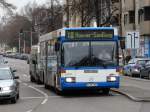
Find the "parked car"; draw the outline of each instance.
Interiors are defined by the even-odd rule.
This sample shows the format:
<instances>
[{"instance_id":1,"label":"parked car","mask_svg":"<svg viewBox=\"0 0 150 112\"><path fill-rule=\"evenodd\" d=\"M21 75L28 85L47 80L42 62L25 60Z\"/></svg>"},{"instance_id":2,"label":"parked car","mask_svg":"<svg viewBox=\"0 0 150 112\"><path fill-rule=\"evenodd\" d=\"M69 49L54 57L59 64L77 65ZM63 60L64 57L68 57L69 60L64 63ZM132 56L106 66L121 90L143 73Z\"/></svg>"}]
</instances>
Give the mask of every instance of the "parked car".
<instances>
[{"instance_id":1,"label":"parked car","mask_svg":"<svg viewBox=\"0 0 150 112\"><path fill-rule=\"evenodd\" d=\"M10 100L12 104L13 103L16 103L19 98L19 83L16 79L20 78L14 74L15 70L13 70L9 67L0 67L0 100Z\"/></svg>"},{"instance_id":2,"label":"parked car","mask_svg":"<svg viewBox=\"0 0 150 112\"><path fill-rule=\"evenodd\" d=\"M145 66L141 69L140 75L142 78L146 78L145 77L149 79L150 81L150 61L148 61Z\"/></svg>"},{"instance_id":3,"label":"parked car","mask_svg":"<svg viewBox=\"0 0 150 112\"><path fill-rule=\"evenodd\" d=\"M128 63L128 64L124 66L123 71L124 75L126 75L134 77L135 76L140 77L141 68L142 70L143 68L148 61L150 61L150 59L148 58L133 58L135 59L131 59Z\"/></svg>"},{"instance_id":4,"label":"parked car","mask_svg":"<svg viewBox=\"0 0 150 112\"><path fill-rule=\"evenodd\" d=\"M29 54L22 54L21 57L22 55L22 60L28 60Z\"/></svg>"},{"instance_id":5,"label":"parked car","mask_svg":"<svg viewBox=\"0 0 150 112\"><path fill-rule=\"evenodd\" d=\"M8 63L8 61L2 56L4 55L0 55L0 65Z\"/></svg>"}]
</instances>

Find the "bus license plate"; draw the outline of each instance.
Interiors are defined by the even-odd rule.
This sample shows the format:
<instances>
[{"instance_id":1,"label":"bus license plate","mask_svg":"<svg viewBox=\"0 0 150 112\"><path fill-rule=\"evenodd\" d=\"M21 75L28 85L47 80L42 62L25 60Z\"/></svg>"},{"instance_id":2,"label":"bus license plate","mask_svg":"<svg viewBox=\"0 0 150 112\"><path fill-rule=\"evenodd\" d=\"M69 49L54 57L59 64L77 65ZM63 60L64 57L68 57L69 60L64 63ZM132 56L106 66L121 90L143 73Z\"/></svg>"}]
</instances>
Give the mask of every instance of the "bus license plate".
<instances>
[{"instance_id":1,"label":"bus license plate","mask_svg":"<svg viewBox=\"0 0 150 112\"><path fill-rule=\"evenodd\" d=\"M84 70L84 73L98 73L98 70Z\"/></svg>"},{"instance_id":2,"label":"bus license plate","mask_svg":"<svg viewBox=\"0 0 150 112\"><path fill-rule=\"evenodd\" d=\"M89 83L88 82L87 87L96 87L98 85L95 83Z\"/></svg>"}]
</instances>

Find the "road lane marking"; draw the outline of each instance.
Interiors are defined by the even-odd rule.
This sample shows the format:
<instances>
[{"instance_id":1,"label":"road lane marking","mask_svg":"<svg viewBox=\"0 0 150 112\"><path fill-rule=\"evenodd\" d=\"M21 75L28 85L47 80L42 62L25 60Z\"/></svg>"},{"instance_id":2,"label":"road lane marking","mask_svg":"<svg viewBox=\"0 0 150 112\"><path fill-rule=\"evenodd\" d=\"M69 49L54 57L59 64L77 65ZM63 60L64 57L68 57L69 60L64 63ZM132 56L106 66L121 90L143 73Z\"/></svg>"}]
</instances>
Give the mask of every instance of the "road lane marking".
<instances>
[{"instance_id":1,"label":"road lane marking","mask_svg":"<svg viewBox=\"0 0 150 112\"><path fill-rule=\"evenodd\" d=\"M28 87L33 89L45 96L47 99L48 97L48 95L42 91L30 85Z\"/></svg>"},{"instance_id":2,"label":"road lane marking","mask_svg":"<svg viewBox=\"0 0 150 112\"><path fill-rule=\"evenodd\" d=\"M40 88L44 88L44 85L32 85L33 87Z\"/></svg>"},{"instance_id":3,"label":"road lane marking","mask_svg":"<svg viewBox=\"0 0 150 112\"><path fill-rule=\"evenodd\" d=\"M42 91L30 85L31 86L27 86L32 89L33 89L38 92L42 94L43 96L44 94L44 99L41 104L45 104L48 100L48 95Z\"/></svg>"},{"instance_id":4,"label":"road lane marking","mask_svg":"<svg viewBox=\"0 0 150 112\"><path fill-rule=\"evenodd\" d=\"M26 83L21 83L25 86L28 86L28 84Z\"/></svg>"},{"instance_id":5,"label":"road lane marking","mask_svg":"<svg viewBox=\"0 0 150 112\"><path fill-rule=\"evenodd\" d=\"M47 101L49 99L44 99L42 103L40 104L44 105Z\"/></svg>"},{"instance_id":6,"label":"road lane marking","mask_svg":"<svg viewBox=\"0 0 150 112\"><path fill-rule=\"evenodd\" d=\"M23 76L29 78L30 76L26 74L23 74Z\"/></svg>"},{"instance_id":7,"label":"road lane marking","mask_svg":"<svg viewBox=\"0 0 150 112\"><path fill-rule=\"evenodd\" d=\"M21 97L20 99L24 100L33 99L43 99L45 97Z\"/></svg>"},{"instance_id":8,"label":"road lane marking","mask_svg":"<svg viewBox=\"0 0 150 112\"><path fill-rule=\"evenodd\" d=\"M22 83L22 81L20 80L17 81L20 83Z\"/></svg>"},{"instance_id":9,"label":"road lane marking","mask_svg":"<svg viewBox=\"0 0 150 112\"><path fill-rule=\"evenodd\" d=\"M34 110L30 109L32 110L25 111L28 112L32 112Z\"/></svg>"}]
</instances>

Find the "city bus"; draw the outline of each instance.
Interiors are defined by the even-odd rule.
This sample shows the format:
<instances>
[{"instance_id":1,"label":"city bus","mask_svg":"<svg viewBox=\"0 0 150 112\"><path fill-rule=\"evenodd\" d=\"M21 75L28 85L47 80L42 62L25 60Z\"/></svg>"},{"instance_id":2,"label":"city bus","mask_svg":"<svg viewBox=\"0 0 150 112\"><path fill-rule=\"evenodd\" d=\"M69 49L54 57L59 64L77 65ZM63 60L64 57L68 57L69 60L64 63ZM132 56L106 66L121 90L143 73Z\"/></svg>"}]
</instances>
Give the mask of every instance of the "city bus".
<instances>
[{"instance_id":1,"label":"city bus","mask_svg":"<svg viewBox=\"0 0 150 112\"><path fill-rule=\"evenodd\" d=\"M110 27L82 27L78 28L65 28L54 31L41 36L39 40L40 50L40 56L42 65L44 69L44 76L42 76L44 82L45 88L51 87L55 88L56 92L60 94L65 91L72 90L102 90L103 93L108 94L111 88L119 88L119 47L118 42L119 38L118 33L116 28Z\"/></svg>"}]
</instances>

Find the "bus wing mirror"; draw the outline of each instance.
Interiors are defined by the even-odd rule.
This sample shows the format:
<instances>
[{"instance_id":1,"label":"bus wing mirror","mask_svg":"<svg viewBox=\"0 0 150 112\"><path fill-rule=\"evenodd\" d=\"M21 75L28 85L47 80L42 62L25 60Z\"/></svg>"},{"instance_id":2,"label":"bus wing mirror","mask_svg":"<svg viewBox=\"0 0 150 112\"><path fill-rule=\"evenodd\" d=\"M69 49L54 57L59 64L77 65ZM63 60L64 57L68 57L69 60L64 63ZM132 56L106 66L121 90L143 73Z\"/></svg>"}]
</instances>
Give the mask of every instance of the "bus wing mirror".
<instances>
[{"instance_id":1,"label":"bus wing mirror","mask_svg":"<svg viewBox=\"0 0 150 112\"><path fill-rule=\"evenodd\" d=\"M55 45L55 50L56 52L59 51L60 47L60 43L56 42Z\"/></svg>"}]
</instances>

